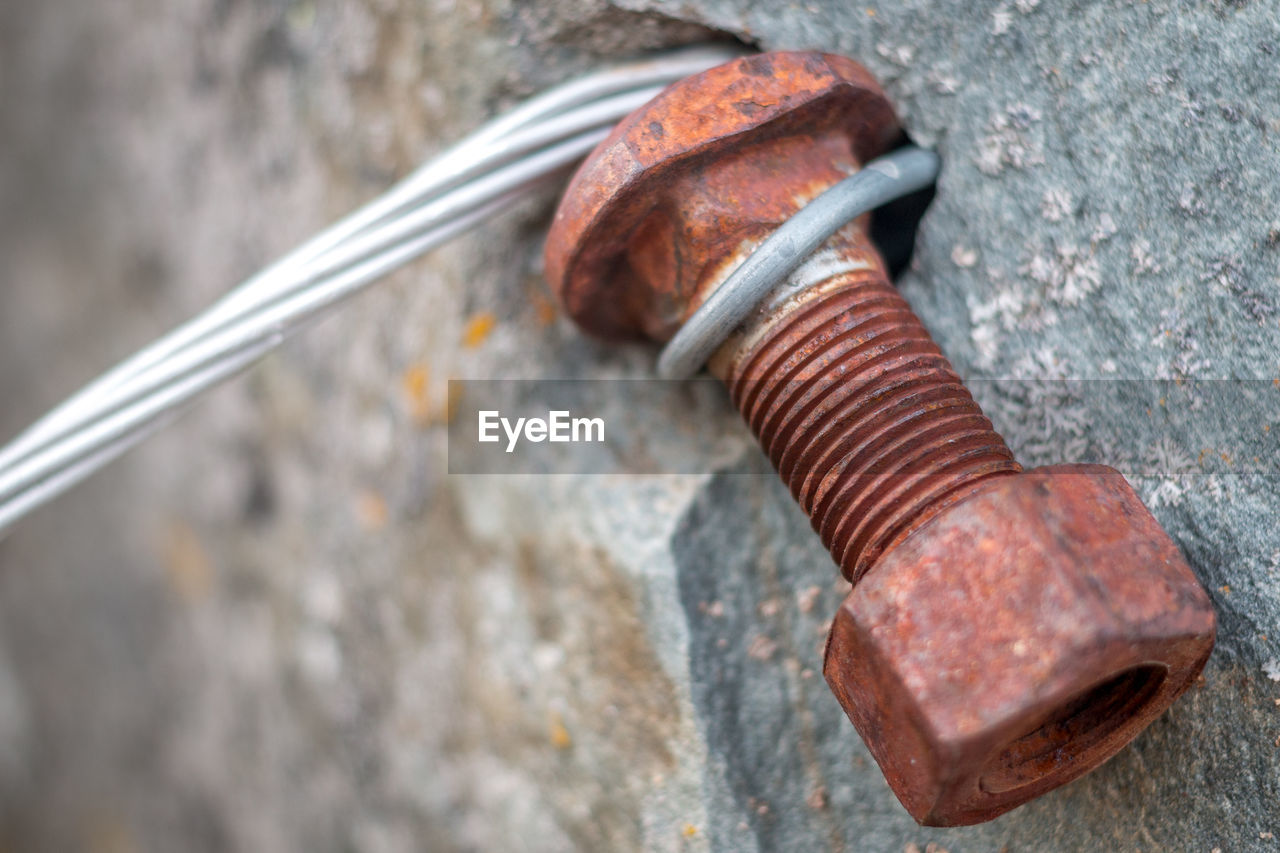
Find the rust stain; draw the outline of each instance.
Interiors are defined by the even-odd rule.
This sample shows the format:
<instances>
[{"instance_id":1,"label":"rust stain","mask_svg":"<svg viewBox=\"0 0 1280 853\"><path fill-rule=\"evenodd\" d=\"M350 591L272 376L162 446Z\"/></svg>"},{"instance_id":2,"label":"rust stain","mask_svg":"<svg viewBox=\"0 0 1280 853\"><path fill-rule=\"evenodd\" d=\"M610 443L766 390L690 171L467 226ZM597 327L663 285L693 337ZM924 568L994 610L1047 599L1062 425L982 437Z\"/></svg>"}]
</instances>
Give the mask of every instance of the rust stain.
<instances>
[{"instance_id":1,"label":"rust stain","mask_svg":"<svg viewBox=\"0 0 1280 853\"><path fill-rule=\"evenodd\" d=\"M548 731L549 743L558 750L568 750L572 746L573 741L564 723L562 716L557 712L553 712L549 716Z\"/></svg>"},{"instance_id":2,"label":"rust stain","mask_svg":"<svg viewBox=\"0 0 1280 853\"><path fill-rule=\"evenodd\" d=\"M529 289L529 298L534 310L534 317L539 326L548 327L555 323L558 315L555 303L546 295L541 287Z\"/></svg>"},{"instance_id":3,"label":"rust stain","mask_svg":"<svg viewBox=\"0 0 1280 853\"><path fill-rule=\"evenodd\" d=\"M377 492L372 490L363 490L357 494L355 501L355 510L357 519L361 527L368 532L379 532L385 529L389 520L389 510L385 498Z\"/></svg>"},{"instance_id":4,"label":"rust stain","mask_svg":"<svg viewBox=\"0 0 1280 853\"><path fill-rule=\"evenodd\" d=\"M166 533L164 548L164 563L170 585L187 604L199 603L207 598L213 586L214 569L208 553L195 530L185 522L178 521L171 524Z\"/></svg>"},{"instance_id":5,"label":"rust stain","mask_svg":"<svg viewBox=\"0 0 1280 853\"><path fill-rule=\"evenodd\" d=\"M496 325L496 317L490 312L481 312L472 316L467 322L464 328L462 338L463 348L472 349L478 348L488 339Z\"/></svg>"},{"instance_id":6,"label":"rust stain","mask_svg":"<svg viewBox=\"0 0 1280 853\"><path fill-rule=\"evenodd\" d=\"M429 367L425 364L419 363L411 366L403 372L401 379L401 389L407 408L412 419L420 425L428 423L431 419L431 410L429 394L430 384L429 380L430 372Z\"/></svg>"},{"instance_id":7,"label":"rust stain","mask_svg":"<svg viewBox=\"0 0 1280 853\"><path fill-rule=\"evenodd\" d=\"M442 386L430 382L430 368L424 364L415 364L406 369L401 378L401 387L405 408L415 424L421 427L427 427L451 423L457 412L460 400L456 398L459 393L455 383ZM444 394L433 389L442 387L448 389Z\"/></svg>"}]
</instances>

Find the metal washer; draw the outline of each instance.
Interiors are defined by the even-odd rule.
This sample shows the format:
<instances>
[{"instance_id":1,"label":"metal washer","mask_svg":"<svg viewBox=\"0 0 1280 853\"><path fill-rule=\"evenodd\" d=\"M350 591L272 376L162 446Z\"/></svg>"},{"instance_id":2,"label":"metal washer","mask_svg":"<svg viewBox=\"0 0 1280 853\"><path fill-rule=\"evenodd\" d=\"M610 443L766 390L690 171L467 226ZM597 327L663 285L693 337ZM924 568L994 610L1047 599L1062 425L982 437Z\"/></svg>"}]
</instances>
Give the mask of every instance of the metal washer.
<instances>
[{"instance_id":1,"label":"metal washer","mask_svg":"<svg viewBox=\"0 0 1280 853\"><path fill-rule=\"evenodd\" d=\"M941 165L936 153L909 145L869 162L862 170L830 187L770 234L734 271L693 314L664 348L656 365L660 376L667 379L686 379L697 373L727 337L825 241L856 217L934 183Z\"/></svg>"}]
</instances>

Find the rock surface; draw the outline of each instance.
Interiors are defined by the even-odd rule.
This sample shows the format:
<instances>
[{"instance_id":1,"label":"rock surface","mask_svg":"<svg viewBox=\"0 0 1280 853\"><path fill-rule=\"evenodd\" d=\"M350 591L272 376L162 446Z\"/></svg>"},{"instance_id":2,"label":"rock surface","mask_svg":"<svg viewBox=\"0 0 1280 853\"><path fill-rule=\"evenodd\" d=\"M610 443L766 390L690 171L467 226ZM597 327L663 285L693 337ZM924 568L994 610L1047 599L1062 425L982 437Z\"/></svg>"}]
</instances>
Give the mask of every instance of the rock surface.
<instances>
[{"instance_id":1,"label":"rock surface","mask_svg":"<svg viewBox=\"0 0 1280 853\"><path fill-rule=\"evenodd\" d=\"M1101 771L987 825L961 830L921 830L896 802L818 674L823 630L840 597L830 561L726 403L698 413L698 429L742 435L738 461L706 476L466 478L444 474L444 381L450 377L648 376L652 350L592 344L551 313L537 255L550 201L527 205L433 255L294 342L124 462L0 540L0 844L16 849L697 850L1275 850L1280 818L1280 543L1273 464L1280 344L1280 25L1269 3L833 2L759 4L741 0L355 0L129 0L111 5L53 1L0 6L0 435L10 435L65 393L515 99L621 53L721 34L764 48L823 48L857 57L884 81L913 137L940 150L946 167L902 288L964 374L1030 380L989 385L992 418L1030 465L1101 451L1134 479L1210 591L1221 618L1220 640L1201 685ZM1097 420L1037 418L1053 377L1257 379L1258 400L1235 411L1232 443L1200 453L1175 421L1134 407ZM607 416L647 425L648 452L679 456L687 411L632 411L622 399Z\"/></svg>"}]
</instances>

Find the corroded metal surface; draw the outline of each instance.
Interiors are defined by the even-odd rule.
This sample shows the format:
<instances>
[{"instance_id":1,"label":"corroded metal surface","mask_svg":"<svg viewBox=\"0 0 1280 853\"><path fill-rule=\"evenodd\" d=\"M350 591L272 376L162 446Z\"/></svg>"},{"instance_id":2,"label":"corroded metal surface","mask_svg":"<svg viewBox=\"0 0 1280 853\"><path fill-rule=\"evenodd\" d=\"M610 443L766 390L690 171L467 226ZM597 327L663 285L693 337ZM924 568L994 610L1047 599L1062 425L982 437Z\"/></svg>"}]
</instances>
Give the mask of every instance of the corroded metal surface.
<instances>
[{"instance_id":1,"label":"corroded metal surface","mask_svg":"<svg viewBox=\"0 0 1280 853\"><path fill-rule=\"evenodd\" d=\"M711 365L854 588L833 621L824 667L827 680L905 806L922 824L953 825L985 821L1086 772L1116 753L1193 682L1212 648L1216 621L1207 596L1174 545L1119 474L1102 466L1059 466L1024 473L889 278L860 223L839 231L821 251L841 261L814 286L766 307L720 350ZM817 54L781 53L737 60L676 85L623 122L579 170L562 201L547 247L547 273L570 314L589 332L667 339L753 244L814 196L901 138L891 108L868 74L849 60Z\"/></svg>"},{"instance_id":2,"label":"corroded metal surface","mask_svg":"<svg viewBox=\"0 0 1280 853\"><path fill-rule=\"evenodd\" d=\"M1013 474L1021 469L910 308L890 282L877 258L805 292L744 337L721 369L735 403L848 580L856 582L882 552L989 478ZM875 256L870 242L860 233L842 235L836 243L845 259Z\"/></svg>"},{"instance_id":3,"label":"corroded metal surface","mask_svg":"<svg viewBox=\"0 0 1280 853\"><path fill-rule=\"evenodd\" d=\"M949 825L984 821L1094 769L1130 741L1195 681L1212 647L1216 620L1206 595L1174 545L1119 473L1101 465L1047 467L988 483L882 557L842 603L829 638L824 667L830 684L908 810L922 823Z\"/></svg>"},{"instance_id":4,"label":"corroded metal surface","mask_svg":"<svg viewBox=\"0 0 1280 853\"><path fill-rule=\"evenodd\" d=\"M573 177L549 232L546 254L548 279L555 284L566 310L585 329L600 336L669 338L695 303L700 286L739 245L768 233L807 200L892 146L901 134L886 96L862 67L843 57L814 53L777 53L743 57L677 84L620 123Z\"/></svg>"}]
</instances>

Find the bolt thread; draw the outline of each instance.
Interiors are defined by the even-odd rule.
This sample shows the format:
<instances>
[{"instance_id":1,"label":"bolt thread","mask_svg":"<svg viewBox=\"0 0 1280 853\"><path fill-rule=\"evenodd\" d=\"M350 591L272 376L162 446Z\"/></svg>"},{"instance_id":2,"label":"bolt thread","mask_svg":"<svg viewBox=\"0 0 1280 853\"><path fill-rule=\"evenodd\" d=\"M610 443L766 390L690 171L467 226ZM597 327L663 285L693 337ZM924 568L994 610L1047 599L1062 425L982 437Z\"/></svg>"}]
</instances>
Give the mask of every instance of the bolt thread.
<instances>
[{"instance_id":1,"label":"bolt thread","mask_svg":"<svg viewBox=\"0 0 1280 853\"><path fill-rule=\"evenodd\" d=\"M748 340L733 356L724 377L733 400L848 580L857 582L881 554L944 509L968 496L985 480L1017 473L1021 468L905 300L878 269L840 273L806 292L807 297Z\"/></svg>"}]
</instances>

